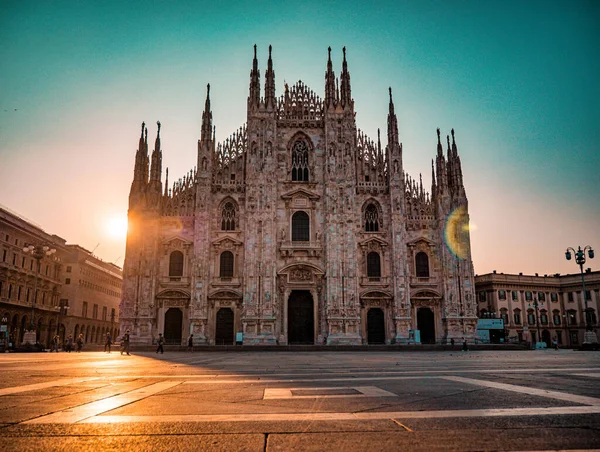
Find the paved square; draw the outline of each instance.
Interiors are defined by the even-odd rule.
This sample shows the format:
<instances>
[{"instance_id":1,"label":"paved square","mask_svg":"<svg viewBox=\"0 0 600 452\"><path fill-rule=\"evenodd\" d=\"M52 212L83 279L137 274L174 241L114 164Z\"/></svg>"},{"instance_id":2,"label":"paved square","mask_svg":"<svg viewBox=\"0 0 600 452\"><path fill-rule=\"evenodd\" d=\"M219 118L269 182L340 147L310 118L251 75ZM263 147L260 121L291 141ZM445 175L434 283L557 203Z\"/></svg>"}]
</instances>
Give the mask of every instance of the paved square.
<instances>
[{"instance_id":1,"label":"paved square","mask_svg":"<svg viewBox=\"0 0 600 452\"><path fill-rule=\"evenodd\" d=\"M92 447L145 449L151 443L155 448L190 450L213 443L223 450L284 450L293 448L343 450L350 440L356 450L372 448L414 450L506 450L576 448L600 448L600 353L542 350L517 352L322 352L241 352L167 353L158 357L151 353L135 353L132 357L101 353L63 354L0 355L0 449L7 450ZM163 441L153 442L158 435L164 436Z\"/></svg>"}]
</instances>

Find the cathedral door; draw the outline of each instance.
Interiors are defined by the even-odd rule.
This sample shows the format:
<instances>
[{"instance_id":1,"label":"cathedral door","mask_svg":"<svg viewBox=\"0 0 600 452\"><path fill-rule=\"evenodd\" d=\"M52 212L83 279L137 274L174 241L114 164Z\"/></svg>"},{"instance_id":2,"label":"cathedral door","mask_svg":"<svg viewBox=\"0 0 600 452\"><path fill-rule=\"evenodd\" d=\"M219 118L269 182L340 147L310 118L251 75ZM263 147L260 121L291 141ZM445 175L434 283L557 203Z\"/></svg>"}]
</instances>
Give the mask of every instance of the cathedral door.
<instances>
[{"instance_id":1,"label":"cathedral door","mask_svg":"<svg viewBox=\"0 0 600 452\"><path fill-rule=\"evenodd\" d=\"M288 344L314 344L314 309L312 296L309 291L292 291L288 301Z\"/></svg>"},{"instance_id":2,"label":"cathedral door","mask_svg":"<svg viewBox=\"0 0 600 452\"><path fill-rule=\"evenodd\" d=\"M231 308L222 308L217 312L216 321L216 326L215 345L232 345L234 337L234 314Z\"/></svg>"},{"instance_id":3,"label":"cathedral door","mask_svg":"<svg viewBox=\"0 0 600 452\"><path fill-rule=\"evenodd\" d=\"M384 314L381 308L372 308L368 310L367 319L367 334L368 344L385 344L385 325Z\"/></svg>"},{"instance_id":4,"label":"cathedral door","mask_svg":"<svg viewBox=\"0 0 600 452\"><path fill-rule=\"evenodd\" d=\"M176 344L180 345L182 338L182 326L183 314L181 310L177 308L169 308L165 314L164 331L164 338L166 344Z\"/></svg>"},{"instance_id":5,"label":"cathedral door","mask_svg":"<svg viewBox=\"0 0 600 452\"><path fill-rule=\"evenodd\" d=\"M420 331L421 343L430 344L435 344L435 335L434 314L430 308L423 307L418 309L417 314L417 326Z\"/></svg>"}]
</instances>

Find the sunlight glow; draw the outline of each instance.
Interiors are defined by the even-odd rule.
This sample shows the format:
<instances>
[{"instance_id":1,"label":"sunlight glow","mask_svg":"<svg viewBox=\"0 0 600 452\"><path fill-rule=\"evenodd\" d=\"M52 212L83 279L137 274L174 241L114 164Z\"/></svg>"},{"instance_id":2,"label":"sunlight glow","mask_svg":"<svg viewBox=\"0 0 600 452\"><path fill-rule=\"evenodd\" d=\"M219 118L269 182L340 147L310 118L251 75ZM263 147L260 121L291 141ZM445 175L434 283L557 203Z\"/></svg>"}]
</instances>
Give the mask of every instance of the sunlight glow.
<instances>
[{"instance_id":1,"label":"sunlight glow","mask_svg":"<svg viewBox=\"0 0 600 452\"><path fill-rule=\"evenodd\" d=\"M125 239L127 235L127 217L123 215L113 215L105 220L105 229L108 235L113 238L118 239Z\"/></svg>"}]
</instances>

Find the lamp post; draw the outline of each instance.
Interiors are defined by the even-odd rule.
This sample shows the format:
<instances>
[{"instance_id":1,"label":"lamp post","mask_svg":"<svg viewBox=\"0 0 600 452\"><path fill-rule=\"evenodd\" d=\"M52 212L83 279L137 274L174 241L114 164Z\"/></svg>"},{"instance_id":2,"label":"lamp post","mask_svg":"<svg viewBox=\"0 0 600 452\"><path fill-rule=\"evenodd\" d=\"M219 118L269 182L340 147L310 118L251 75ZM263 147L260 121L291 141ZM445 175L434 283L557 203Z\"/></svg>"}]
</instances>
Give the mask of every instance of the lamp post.
<instances>
[{"instance_id":1,"label":"lamp post","mask_svg":"<svg viewBox=\"0 0 600 452\"><path fill-rule=\"evenodd\" d=\"M57 312L57 329L56 334L60 335L60 324L61 317L62 317L67 315L67 311L69 308L68 301L66 300L62 300L59 302L59 306L56 306Z\"/></svg>"},{"instance_id":2,"label":"lamp post","mask_svg":"<svg viewBox=\"0 0 600 452\"><path fill-rule=\"evenodd\" d=\"M586 294L584 272L583 267L586 262L586 251L589 258L594 259L594 252L590 245L586 245L583 250L579 245L577 252L571 247L567 247L565 254L567 260L571 260L572 256L572 252L575 256L575 262L579 265L581 274L583 295L585 309L586 329L584 340L584 344L598 344L598 339L592 330L591 319L588 310L588 306Z\"/></svg>"},{"instance_id":3,"label":"lamp post","mask_svg":"<svg viewBox=\"0 0 600 452\"><path fill-rule=\"evenodd\" d=\"M34 287L34 294L32 302L32 308L30 326L30 331L35 331L34 320L35 307L37 298L38 277L41 264L41 260L46 256L50 256L56 252L56 249L52 248L45 244L27 244L23 249L23 253L30 254L36 261L36 271Z\"/></svg>"},{"instance_id":4,"label":"lamp post","mask_svg":"<svg viewBox=\"0 0 600 452\"><path fill-rule=\"evenodd\" d=\"M537 343L540 343L541 341L540 325L539 318L539 305L537 297L533 297L533 306L535 310L536 315L537 335L536 340L536 346L534 347L538 348ZM529 307L531 307L531 304L529 304ZM542 302L542 306L543 308L543 304Z\"/></svg>"}]
</instances>

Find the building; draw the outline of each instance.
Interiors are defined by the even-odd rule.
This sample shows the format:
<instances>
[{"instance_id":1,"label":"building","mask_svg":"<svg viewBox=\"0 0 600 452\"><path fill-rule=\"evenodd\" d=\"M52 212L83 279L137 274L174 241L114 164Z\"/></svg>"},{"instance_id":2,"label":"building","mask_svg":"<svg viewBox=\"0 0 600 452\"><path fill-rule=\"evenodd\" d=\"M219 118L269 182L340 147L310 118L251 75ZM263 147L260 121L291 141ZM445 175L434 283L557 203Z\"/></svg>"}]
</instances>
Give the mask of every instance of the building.
<instances>
[{"instance_id":1,"label":"building","mask_svg":"<svg viewBox=\"0 0 600 452\"><path fill-rule=\"evenodd\" d=\"M118 306L121 298L122 270L116 265L102 261L87 250L77 245L67 245L69 253L63 260L61 304L69 307L68 314L65 319L68 323L67 328L75 336L83 334L86 343L103 343L106 333L110 332L113 338L118 337Z\"/></svg>"},{"instance_id":2,"label":"building","mask_svg":"<svg viewBox=\"0 0 600 452\"><path fill-rule=\"evenodd\" d=\"M83 332L87 343L102 343L101 334L111 330L118 332L117 309L121 294L122 273L118 266L102 261L81 247L67 244L64 238L46 233L43 229L6 208L0 207L0 315L0 325L4 331L1 339L17 347L23 343L27 331L35 331L35 340L48 347L52 337L59 333L62 343L67 335ZM38 261L31 253L23 249L30 245L40 247L39 271L37 271ZM83 309L87 302L90 313L85 313ZM49 252L56 251L48 255L42 247ZM36 291L38 297L34 303Z\"/></svg>"},{"instance_id":3,"label":"building","mask_svg":"<svg viewBox=\"0 0 600 452\"><path fill-rule=\"evenodd\" d=\"M577 346L583 343L586 326L586 313L582 290L581 273L564 275L557 274L540 276L505 274L495 272L476 276L475 280L478 302L478 310L480 318L497 317L504 319L505 328L509 341L534 343L540 340L550 346L554 337L561 346ZM600 271L585 271L586 294L589 320L597 335L598 322L597 315L600 299ZM537 300L537 313L535 306Z\"/></svg>"},{"instance_id":4,"label":"building","mask_svg":"<svg viewBox=\"0 0 600 452\"><path fill-rule=\"evenodd\" d=\"M324 99L299 80L293 87L285 84L283 94L277 99L270 46L262 96L255 45L247 103L247 122L227 140L216 144L208 86L197 150L197 166L168 189L168 169L163 190L160 122L151 156L146 127L142 124L129 199L129 222L121 306L121 330L130 329L132 343L149 344L162 332L169 343L183 344L191 332L197 344L230 344L241 339L244 344L341 344L434 342L473 337L477 320L468 223L468 203L453 129L445 154L438 128L436 153L432 138L432 193L427 193L420 178L410 178L403 170L402 149L391 89L387 122L387 145L382 147L380 133L374 142L357 128L345 48L340 79L334 75L330 52L326 65Z\"/></svg>"}]
</instances>

